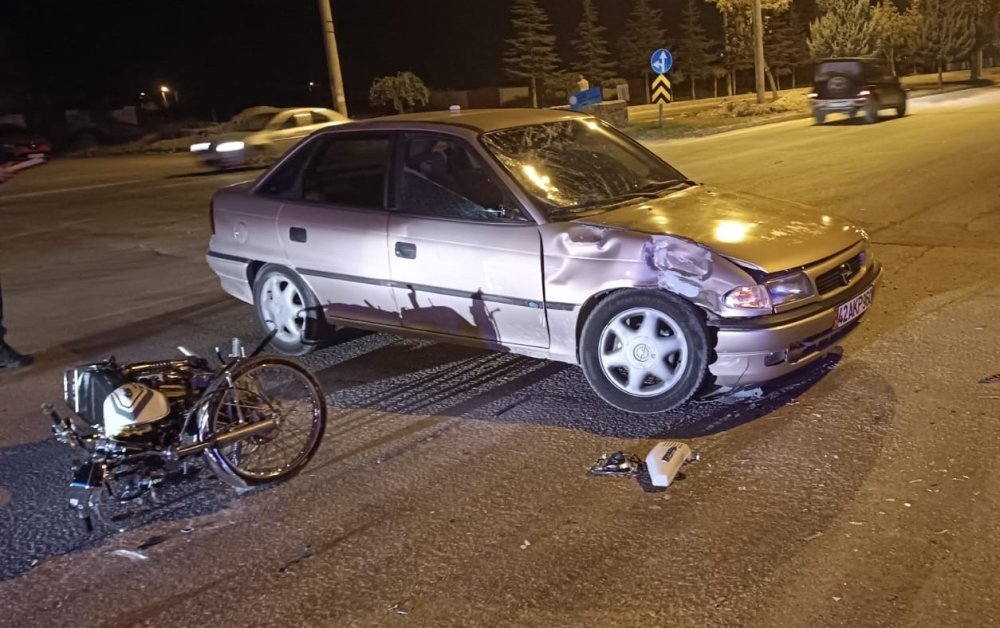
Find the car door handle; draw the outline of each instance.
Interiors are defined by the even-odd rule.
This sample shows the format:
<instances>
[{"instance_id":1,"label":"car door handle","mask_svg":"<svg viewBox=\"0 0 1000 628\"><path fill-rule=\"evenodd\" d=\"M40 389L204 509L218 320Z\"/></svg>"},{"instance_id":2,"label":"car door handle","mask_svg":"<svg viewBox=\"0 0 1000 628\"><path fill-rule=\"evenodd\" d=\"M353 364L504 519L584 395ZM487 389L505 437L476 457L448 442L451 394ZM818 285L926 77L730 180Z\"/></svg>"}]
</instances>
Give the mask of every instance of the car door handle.
<instances>
[{"instance_id":1,"label":"car door handle","mask_svg":"<svg viewBox=\"0 0 1000 628\"><path fill-rule=\"evenodd\" d=\"M395 255L398 257L408 259L415 259L416 255L416 244L401 242L395 242Z\"/></svg>"},{"instance_id":2,"label":"car door handle","mask_svg":"<svg viewBox=\"0 0 1000 628\"><path fill-rule=\"evenodd\" d=\"M298 227L291 227L289 230L289 236L291 241L303 243L307 242L307 233L306 229Z\"/></svg>"}]
</instances>

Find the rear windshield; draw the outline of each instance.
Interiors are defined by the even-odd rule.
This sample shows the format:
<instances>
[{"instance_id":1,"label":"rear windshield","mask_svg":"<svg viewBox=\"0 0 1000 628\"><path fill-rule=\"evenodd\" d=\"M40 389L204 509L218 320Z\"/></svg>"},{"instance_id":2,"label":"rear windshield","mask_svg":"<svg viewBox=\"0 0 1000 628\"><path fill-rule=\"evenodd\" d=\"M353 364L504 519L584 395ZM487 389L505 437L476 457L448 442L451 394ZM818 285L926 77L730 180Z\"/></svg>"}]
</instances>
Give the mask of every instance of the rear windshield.
<instances>
[{"instance_id":1,"label":"rear windshield","mask_svg":"<svg viewBox=\"0 0 1000 628\"><path fill-rule=\"evenodd\" d=\"M825 62L817 66L815 79L819 81L824 80L834 73L857 75L861 75L861 63L856 61L832 61L830 62Z\"/></svg>"}]
</instances>

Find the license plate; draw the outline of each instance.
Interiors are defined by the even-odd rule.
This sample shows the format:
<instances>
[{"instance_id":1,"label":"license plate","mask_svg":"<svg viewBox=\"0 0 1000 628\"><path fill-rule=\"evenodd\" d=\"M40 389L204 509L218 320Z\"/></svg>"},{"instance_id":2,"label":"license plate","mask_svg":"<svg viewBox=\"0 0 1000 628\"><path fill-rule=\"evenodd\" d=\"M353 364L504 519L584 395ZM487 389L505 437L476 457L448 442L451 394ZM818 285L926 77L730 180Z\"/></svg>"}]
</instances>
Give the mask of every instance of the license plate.
<instances>
[{"instance_id":1,"label":"license plate","mask_svg":"<svg viewBox=\"0 0 1000 628\"><path fill-rule=\"evenodd\" d=\"M871 286L861 294L847 302L841 305L837 309L837 315L834 329L840 328L848 324L856 319L869 309L872 303L873 299L874 286Z\"/></svg>"}]
</instances>

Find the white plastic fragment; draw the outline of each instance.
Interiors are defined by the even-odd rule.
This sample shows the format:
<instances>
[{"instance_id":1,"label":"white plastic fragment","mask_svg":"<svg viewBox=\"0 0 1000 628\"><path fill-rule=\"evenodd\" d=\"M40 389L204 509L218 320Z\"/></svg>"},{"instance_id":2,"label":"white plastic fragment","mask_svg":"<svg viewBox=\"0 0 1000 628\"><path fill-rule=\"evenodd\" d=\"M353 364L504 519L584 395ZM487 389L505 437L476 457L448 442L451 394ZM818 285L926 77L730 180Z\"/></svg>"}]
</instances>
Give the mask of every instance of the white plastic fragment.
<instances>
[{"instance_id":1,"label":"white plastic fragment","mask_svg":"<svg viewBox=\"0 0 1000 628\"><path fill-rule=\"evenodd\" d=\"M148 556L141 552L133 550L124 549L113 550L112 554L128 558L134 561L143 561L148 560Z\"/></svg>"},{"instance_id":2,"label":"white plastic fragment","mask_svg":"<svg viewBox=\"0 0 1000 628\"><path fill-rule=\"evenodd\" d=\"M692 453L690 447L686 444L679 441L663 441L656 444L646 456L646 465L653 485L659 487L668 487L671 483L682 465L692 459Z\"/></svg>"}]
</instances>

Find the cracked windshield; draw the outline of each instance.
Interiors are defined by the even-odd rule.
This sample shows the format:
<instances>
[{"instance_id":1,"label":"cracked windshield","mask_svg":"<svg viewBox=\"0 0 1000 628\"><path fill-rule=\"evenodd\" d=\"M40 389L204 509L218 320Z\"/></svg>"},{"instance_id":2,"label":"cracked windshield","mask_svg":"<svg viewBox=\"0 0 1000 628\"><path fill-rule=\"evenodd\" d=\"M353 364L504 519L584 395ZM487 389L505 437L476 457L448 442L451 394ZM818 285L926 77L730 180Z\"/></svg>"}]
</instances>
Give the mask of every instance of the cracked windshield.
<instances>
[{"instance_id":1,"label":"cracked windshield","mask_svg":"<svg viewBox=\"0 0 1000 628\"><path fill-rule=\"evenodd\" d=\"M485 134L482 141L504 166L535 199L550 219L587 212L634 198L655 197L660 191L685 183L686 179L678 171L609 131L601 124L591 120L566 120L552 123L513 128Z\"/></svg>"}]
</instances>

